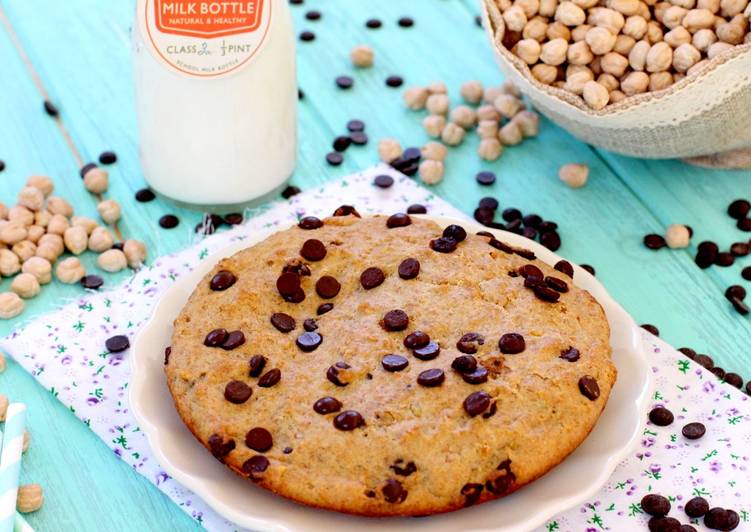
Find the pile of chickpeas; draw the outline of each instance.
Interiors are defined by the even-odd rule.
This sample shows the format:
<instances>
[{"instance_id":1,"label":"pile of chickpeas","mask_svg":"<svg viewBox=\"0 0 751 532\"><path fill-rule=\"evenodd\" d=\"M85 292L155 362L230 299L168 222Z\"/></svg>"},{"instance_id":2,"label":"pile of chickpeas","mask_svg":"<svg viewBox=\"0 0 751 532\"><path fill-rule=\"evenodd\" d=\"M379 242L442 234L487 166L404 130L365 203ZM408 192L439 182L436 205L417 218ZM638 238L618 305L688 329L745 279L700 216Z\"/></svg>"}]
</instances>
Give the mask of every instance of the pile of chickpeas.
<instances>
[{"instance_id":1,"label":"pile of chickpeas","mask_svg":"<svg viewBox=\"0 0 751 532\"><path fill-rule=\"evenodd\" d=\"M740 44L750 43L749 22L751 15L751 3L747 0L496 0L505 24L503 44L530 67L532 74L539 82L561 88L582 97L591 108L598 110L636 94L661 90L698 71L710 60Z\"/></svg>"},{"instance_id":2,"label":"pile of chickpeas","mask_svg":"<svg viewBox=\"0 0 751 532\"><path fill-rule=\"evenodd\" d=\"M19 193L16 205L9 207L0 202L0 277L13 277L9 291L0 293L0 319L10 319L20 314L24 308L24 299L32 298L39 294L42 286L52 281L53 267L56 278L62 283L71 284L81 281L87 273L78 256L88 250L98 254L97 266L104 271L114 273L128 267L136 269L144 262L147 252L144 244L136 240L129 240L117 245L111 231L94 219L74 215L74 207L62 197L52 195L54 188L52 180L45 176L31 176ZM121 218L121 207L112 199L99 202L97 210L104 224L114 224ZM107 172L96 167L86 173L84 180L87 190L106 191Z\"/></svg>"}]
</instances>

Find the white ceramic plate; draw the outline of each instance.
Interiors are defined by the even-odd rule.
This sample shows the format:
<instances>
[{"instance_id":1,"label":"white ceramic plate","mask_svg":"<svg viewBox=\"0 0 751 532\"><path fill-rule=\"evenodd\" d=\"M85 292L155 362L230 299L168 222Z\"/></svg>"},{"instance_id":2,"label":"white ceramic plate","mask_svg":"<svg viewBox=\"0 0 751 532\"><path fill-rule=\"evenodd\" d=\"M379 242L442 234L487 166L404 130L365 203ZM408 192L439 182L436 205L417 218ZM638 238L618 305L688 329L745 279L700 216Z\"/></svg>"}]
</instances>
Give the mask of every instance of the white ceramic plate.
<instances>
[{"instance_id":1,"label":"white ceramic plate","mask_svg":"<svg viewBox=\"0 0 751 532\"><path fill-rule=\"evenodd\" d=\"M131 407L159 462L170 475L199 496L221 515L240 526L255 530L304 531L386 531L406 529L436 532L457 530L523 532L541 525L551 517L592 497L608 479L616 466L628 453L641 435L651 391L651 374L638 327L633 320L607 293L602 285L586 271L575 265L575 284L589 291L604 308L611 328L611 344L618 377L604 412L590 435L574 453L548 474L508 497L451 513L422 518L362 518L309 508L274 495L239 477L212 457L195 439L180 419L168 390L163 370L164 348L170 344L174 320L203 276L220 260L267 237L270 232L231 246L202 262L192 273L181 278L164 294L153 315L136 340L132 353ZM558 256L535 242L511 233L490 230L505 242L533 250L540 259L551 265L560 260ZM458 222L469 231L489 230L471 221L429 217L443 226Z\"/></svg>"}]
</instances>

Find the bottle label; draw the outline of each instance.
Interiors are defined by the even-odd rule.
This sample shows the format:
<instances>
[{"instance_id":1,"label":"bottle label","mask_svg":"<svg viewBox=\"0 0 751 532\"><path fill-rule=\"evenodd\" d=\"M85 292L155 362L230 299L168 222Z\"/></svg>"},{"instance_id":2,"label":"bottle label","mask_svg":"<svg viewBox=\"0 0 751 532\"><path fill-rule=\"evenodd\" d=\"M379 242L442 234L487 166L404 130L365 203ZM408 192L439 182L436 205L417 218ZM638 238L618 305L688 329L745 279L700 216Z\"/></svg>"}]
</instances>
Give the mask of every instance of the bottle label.
<instances>
[{"instance_id":1,"label":"bottle label","mask_svg":"<svg viewBox=\"0 0 751 532\"><path fill-rule=\"evenodd\" d=\"M272 5L272 0L138 0L137 14L139 27L145 43L159 61L172 70L187 76L202 78L215 78L231 74L247 66L260 51L266 39L270 24Z\"/></svg>"}]
</instances>

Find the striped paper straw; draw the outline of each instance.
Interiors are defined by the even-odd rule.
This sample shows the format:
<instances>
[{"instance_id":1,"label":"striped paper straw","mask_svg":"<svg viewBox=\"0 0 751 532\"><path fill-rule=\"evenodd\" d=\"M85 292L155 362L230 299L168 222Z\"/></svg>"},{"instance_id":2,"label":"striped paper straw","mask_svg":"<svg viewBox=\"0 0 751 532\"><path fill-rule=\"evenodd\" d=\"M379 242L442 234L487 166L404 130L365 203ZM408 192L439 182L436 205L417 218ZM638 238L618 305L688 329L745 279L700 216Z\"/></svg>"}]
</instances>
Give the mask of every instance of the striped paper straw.
<instances>
[{"instance_id":1,"label":"striped paper straw","mask_svg":"<svg viewBox=\"0 0 751 532\"><path fill-rule=\"evenodd\" d=\"M18 403L13 403L8 406L5 424L5 434L0 455L0 532L13 532L16 519L16 503L22 451L26 411L25 405Z\"/></svg>"}]
</instances>

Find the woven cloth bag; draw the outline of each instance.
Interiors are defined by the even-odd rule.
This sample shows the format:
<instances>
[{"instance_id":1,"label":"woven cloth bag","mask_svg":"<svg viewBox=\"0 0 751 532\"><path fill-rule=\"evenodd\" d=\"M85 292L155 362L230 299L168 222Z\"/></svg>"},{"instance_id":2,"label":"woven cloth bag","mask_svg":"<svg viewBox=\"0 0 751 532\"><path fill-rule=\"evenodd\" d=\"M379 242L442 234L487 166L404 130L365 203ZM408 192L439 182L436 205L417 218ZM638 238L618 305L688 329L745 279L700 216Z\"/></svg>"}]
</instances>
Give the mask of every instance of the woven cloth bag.
<instances>
[{"instance_id":1,"label":"woven cloth bag","mask_svg":"<svg viewBox=\"0 0 751 532\"><path fill-rule=\"evenodd\" d=\"M710 167L751 168L751 44L744 44L716 57L696 73L663 90L632 96L598 111L589 108L580 97L561 89L540 83L533 77L527 64L510 52L502 43L505 31L505 25L496 0L482 0L484 24L502 71L529 99L542 114L585 142L621 154L642 158L682 158L692 163Z\"/></svg>"}]
</instances>

